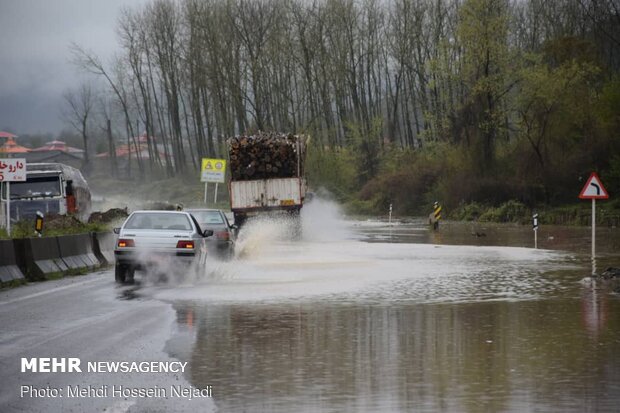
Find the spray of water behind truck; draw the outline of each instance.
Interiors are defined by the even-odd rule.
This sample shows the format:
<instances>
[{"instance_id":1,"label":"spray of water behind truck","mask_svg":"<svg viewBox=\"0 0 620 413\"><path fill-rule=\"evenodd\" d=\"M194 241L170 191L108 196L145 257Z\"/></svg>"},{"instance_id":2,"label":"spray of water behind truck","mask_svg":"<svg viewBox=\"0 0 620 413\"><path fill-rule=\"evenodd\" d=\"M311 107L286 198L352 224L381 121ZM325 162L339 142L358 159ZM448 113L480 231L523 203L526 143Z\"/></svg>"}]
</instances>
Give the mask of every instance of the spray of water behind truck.
<instances>
[{"instance_id":1,"label":"spray of water behind truck","mask_svg":"<svg viewBox=\"0 0 620 413\"><path fill-rule=\"evenodd\" d=\"M227 141L229 158L230 173L229 189L231 210L234 215L236 225L241 226L250 218L265 215L284 215L298 219L302 207L306 198L305 159L308 137L300 135L260 132L254 135L233 137Z\"/></svg>"}]
</instances>

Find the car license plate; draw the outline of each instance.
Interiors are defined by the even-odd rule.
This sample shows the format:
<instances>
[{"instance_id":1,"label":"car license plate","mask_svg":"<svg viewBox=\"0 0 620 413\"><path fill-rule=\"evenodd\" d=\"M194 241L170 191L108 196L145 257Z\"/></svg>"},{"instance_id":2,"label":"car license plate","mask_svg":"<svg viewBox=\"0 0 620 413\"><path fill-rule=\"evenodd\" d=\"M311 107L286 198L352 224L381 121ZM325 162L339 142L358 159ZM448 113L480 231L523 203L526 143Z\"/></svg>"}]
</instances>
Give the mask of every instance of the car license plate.
<instances>
[{"instance_id":1,"label":"car license plate","mask_svg":"<svg viewBox=\"0 0 620 413\"><path fill-rule=\"evenodd\" d=\"M293 199L284 199L286 200L281 200L280 203L281 206L288 206L295 205L295 203Z\"/></svg>"}]
</instances>

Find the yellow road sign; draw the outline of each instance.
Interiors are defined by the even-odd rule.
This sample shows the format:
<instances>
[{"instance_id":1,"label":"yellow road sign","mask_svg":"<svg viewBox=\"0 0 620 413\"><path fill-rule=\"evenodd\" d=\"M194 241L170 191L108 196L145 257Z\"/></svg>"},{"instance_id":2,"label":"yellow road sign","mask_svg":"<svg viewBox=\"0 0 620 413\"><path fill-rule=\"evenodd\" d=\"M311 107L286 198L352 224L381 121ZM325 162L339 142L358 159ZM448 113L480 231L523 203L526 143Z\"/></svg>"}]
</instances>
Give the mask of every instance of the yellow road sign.
<instances>
[{"instance_id":1,"label":"yellow road sign","mask_svg":"<svg viewBox=\"0 0 620 413\"><path fill-rule=\"evenodd\" d=\"M208 182L225 183L226 159L202 158L201 173L201 182Z\"/></svg>"}]
</instances>

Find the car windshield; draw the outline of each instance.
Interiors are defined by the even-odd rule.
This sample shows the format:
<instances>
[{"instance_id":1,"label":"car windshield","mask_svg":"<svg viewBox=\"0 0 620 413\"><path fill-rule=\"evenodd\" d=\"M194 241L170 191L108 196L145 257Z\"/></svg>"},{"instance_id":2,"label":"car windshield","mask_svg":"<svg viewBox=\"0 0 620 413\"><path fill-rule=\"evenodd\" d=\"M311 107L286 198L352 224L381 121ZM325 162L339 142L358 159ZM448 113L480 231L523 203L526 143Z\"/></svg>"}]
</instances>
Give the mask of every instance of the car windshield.
<instances>
[{"instance_id":1,"label":"car windshield","mask_svg":"<svg viewBox=\"0 0 620 413\"><path fill-rule=\"evenodd\" d=\"M174 230L192 230L192 227L187 215L183 214L157 213L135 213L128 220L124 228L129 229L151 229Z\"/></svg>"},{"instance_id":2,"label":"car windshield","mask_svg":"<svg viewBox=\"0 0 620 413\"><path fill-rule=\"evenodd\" d=\"M198 221L202 224L224 224L223 217L219 211L194 211L196 212L191 212Z\"/></svg>"},{"instance_id":3,"label":"car windshield","mask_svg":"<svg viewBox=\"0 0 620 413\"><path fill-rule=\"evenodd\" d=\"M28 180L23 182L12 182L10 188L11 199L36 198L61 196L60 178L56 176L57 177L35 177L37 178L28 177Z\"/></svg>"}]
</instances>

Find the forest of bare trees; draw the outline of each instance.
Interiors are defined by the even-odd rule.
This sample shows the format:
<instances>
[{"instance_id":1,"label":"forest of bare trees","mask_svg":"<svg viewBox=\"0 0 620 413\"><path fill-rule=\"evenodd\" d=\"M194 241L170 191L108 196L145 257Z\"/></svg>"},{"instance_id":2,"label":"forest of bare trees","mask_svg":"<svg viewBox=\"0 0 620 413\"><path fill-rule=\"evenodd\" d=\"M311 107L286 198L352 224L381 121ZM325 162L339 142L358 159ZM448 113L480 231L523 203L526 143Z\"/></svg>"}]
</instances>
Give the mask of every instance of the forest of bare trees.
<instances>
[{"instance_id":1,"label":"forest of bare trees","mask_svg":"<svg viewBox=\"0 0 620 413\"><path fill-rule=\"evenodd\" d=\"M273 130L311 135L316 182L354 175L348 189L370 193L377 187L389 187L391 177L408 168L418 186L410 190L429 192L428 185L437 189L427 196L453 196L453 202L467 201L485 192L447 178L448 173L476 178L506 172L509 193L521 187L523 201L553 201L550 187L563 180L557 175L578 168L614 168L614 152L618 156L618 138L612 136L618 121L620 50L620 0L154 0L142 6L123 10L118 19L119 52L115 60L107 63L78 45L72 45L76 65L104 80L106 98L111 104L115 125L129 145L137 145L135 137L146 131L150 157L135 159L134 172L163 171L170 176L196 170L202 157L224 155L223 144L229 136L261 130ZM385 202L397 195L388 193L372 202ZM353 171L342 171L349 166L334 166L338 160L352 165ZM583 156L572 152L580 147L588 148ZM413 167L423 164L426 176Z\"/></svg>"}]
</instances>

